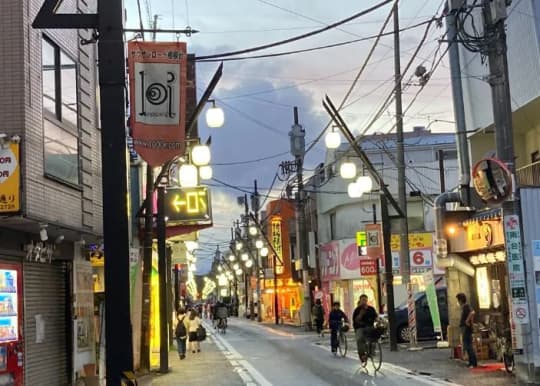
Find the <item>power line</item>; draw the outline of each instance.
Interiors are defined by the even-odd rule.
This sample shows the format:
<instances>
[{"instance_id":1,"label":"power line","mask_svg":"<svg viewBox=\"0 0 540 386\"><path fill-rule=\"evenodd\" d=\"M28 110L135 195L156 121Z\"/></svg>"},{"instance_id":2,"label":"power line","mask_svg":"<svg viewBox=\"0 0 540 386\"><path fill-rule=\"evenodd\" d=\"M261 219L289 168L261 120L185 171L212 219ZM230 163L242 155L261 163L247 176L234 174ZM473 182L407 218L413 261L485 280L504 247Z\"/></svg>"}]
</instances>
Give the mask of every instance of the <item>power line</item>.
<instances>
[{"instance_id":1,"label":"power line","mask_svg":"<svg viewBox=\"0 0 540 386\"><path fill-rule=\"evenodd\" d=\"M318 46L310 48L287 51L275 53L238 57L210 59L205 59L197 58L196 61L201 62L211 62L234 61L265 58L286 56L296 54L309 52L331 48L339 47L365 41L371 40L379 37L391 35L395 32L390 31L377 35L373 35L366 37L326 45ZM431 22L431 19L401 29L398 31L402 32L417 28Z\"/></svg>"},{"instance_id":2,"label":"power line","mask_svg":"<svg viewBox=\"0 0 540 386\"><path fill-rule=\"evenodd\" d=\"M350 21L366 15L393 1L391 0L385 0L369 8L351 16L314 31L276 42L259 46L241 50L198 57L198 60L221 58L262 50L286 44L303 39L316 35L344 24Z\"/></svg>"}]
</instances>

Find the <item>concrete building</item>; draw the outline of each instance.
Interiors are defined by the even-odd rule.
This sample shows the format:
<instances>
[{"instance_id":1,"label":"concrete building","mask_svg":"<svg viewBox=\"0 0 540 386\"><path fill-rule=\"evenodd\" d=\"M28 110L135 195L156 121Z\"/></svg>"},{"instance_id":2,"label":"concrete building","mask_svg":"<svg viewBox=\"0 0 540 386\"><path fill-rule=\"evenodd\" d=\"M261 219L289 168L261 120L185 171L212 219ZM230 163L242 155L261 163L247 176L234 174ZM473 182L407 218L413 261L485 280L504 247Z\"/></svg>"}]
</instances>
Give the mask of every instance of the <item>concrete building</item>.
<instances>
[{"instance_id":1,"label":"concrete building","mask_svg":"<svg viewBox=\"0 0 540 386\"><path fill-rule=\"evenodd\" d=\"M360 198L350 198L347 194L347 186L350 181L345 180L339 176L340 164L346 160L354 162L357 168L357 175L368 174L358 157L350 150L348 145L343 144L335 151L328 151L325 163L320 165L317 171L319 178L317 189L319 264L321 273L322 289L326 296L341 303L347 313L351 313L361 293L367 293L374 305L381 309L385 302L377 276L361 276L356 238L357 232L364 231L366 224L381 222L381 216L378 192L366 193ZM425 240L426 245L410 245L411 257L416 252L422 253L422 259L411 260L412 282L417 284L417 290L422 289L422 272L433 269L433 260L431 256L431 233L434 228L431 200L441 192L441 177L444 176L445 185L450 188L457 186L457 157L454 133L433 133L422 127L415 127L414 131L405 133L405 151L407 186L409 232ZM396 153L396 134L385 135L375 134L364 137L361 144L369 158L383 178L391 193L397 198L397 169L394 162ZM401 283L399 260L399 229L395 226L392 250L396 289L395 303L399 304L405 300L406 292ZM443 153L442 168L438 157ZM374 182L373 190L379 189Z\"/></svg>"},{"instance_id":2,"label":"concrete building","mask_svg":"<svg viewBox=\"0 0 540 386\"><path fill-rule=\"evenodd\" d=\"M94 313L92 268L87 260L89 246L96 245L102 234L102 198L99 117L96 101L96 45L81 45L81 39L91 39L91 30L35 30L30 26L43 1L39 0L22 1L8 0L0 2L0 29L2 33L0 71L0 132L3 138L20 138L20 158L8 153L14 148L2 146L2 157L9 156L17 160L13 167L20 172L19 184L11 191L7 190L9 177L0 181L2 219L0 223L0 268L2 275L14 268L19 276L16 296L18 316L0 315L0 325L16 324L15 345L0 338L0 350L9 356L20 354L16 371L23 369L24 376L15 381L28 385L47 384L52 385L71 384L75 378L95 364ZM60 12L90 12L93 1L63 1ZM20 208L8 206L11 196L20 199ZM0 380L8 382L11 376L9 371L0 371ZM2 294L2 300L13 295Z\"/></svg>"},{"instance_id":3,"label":"concrete building","mask_svg":"<svg viewBox=\"0 0 540 386\"><path fill-rule=\"evenodd\" d=\"M538 306L540 299L535 274L538 268L534 258L540 254L534 249L540 237L538 229L540 190L540 6L536 0L522 0L511 4L507 11L506 28L508 49L507 54L511 101L516 174L515 181L521 192L521 220L523 234L512 232L510 218L503 217L500 205L478 205L473 211L457 208L449 213L445 225L456 225L453 235L447 234L449 256L462 262L458 266L447 270L449 297L464 291L477 311L476 321L479 327L487 327L490 337L478 336L476 349L482 359L496 356L495 339L508 337L515 351L524 355L516 355L517 375L520 381L538 383L540 364L540 344L538 338ZM466 125L469 136L471 162L473 166L481 159L495 156L495 133L491 92L489 84L489 66L479 53L470 52L460 44L461 82L463 89ZM459 345L458 329L460 310L449 301L450 328L454 331L450 344ZM516 283L513 279L522 274L523 261L525 268L524 293L513 291ZM471 15L479 24L484 25L478 8Z\"/></svg>"}]
</instances>

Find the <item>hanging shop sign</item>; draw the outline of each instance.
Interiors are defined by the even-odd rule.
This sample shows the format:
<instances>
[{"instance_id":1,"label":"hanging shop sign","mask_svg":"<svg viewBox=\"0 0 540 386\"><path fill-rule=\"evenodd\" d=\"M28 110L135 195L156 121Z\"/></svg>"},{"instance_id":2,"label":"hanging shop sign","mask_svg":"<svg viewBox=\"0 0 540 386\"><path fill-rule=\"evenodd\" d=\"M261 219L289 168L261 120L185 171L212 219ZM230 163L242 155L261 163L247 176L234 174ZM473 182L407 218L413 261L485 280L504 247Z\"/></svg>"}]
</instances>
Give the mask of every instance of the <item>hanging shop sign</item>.
<instances>
[{"instance_id":1,"label":"hanging shop sign","mask_svg":"<svg viewBox=\"0 0 540 386\"><path fill-rule=\"evenodd\" d=\"M418 233L409 233L408 237L409 243L409 258L411 273L419 274L431 270L433 266L433 235L429 232L420 232ZM392 265L394 274L400 274L400 234L393 234L391 237Z\"/></svg>"},{"instance_id":2,"label":"hanging shop sign","mask_svg":"<svg viewBox=\"0 0 540 386\"><path fill-rule=\"evenodd\" d=\"M366 247L367 251L367 256L372 259L379 259L383 260L384 254L383 243L382 228L381 224L366 224L365 228L367 243Z\"/></svg>"},{"instance_id":3,"label":"hanging shop sign","mask_svg":"<svg viewBox=\"0 0 540 386\"><path fill-rule=\"evenodd\" d=\"M367 259L364 259L360 260L360 274L362 277L367 276L373 276L377 275L377 261L375 260Z\"/></svg>"},{"instance_id":4,"label":"hanging shop sign","mask_svg":"<svg viewBox=\"0 0 540 386\"><path fill-rule=\"evenodd\" d=\"M281 218L275 217L271 221L271 241L273 249L277 254L276 265L276 274L280 275L284 273L284 266L279 262L283 262L283 254L281 226L282 224Z\"/></svg>"},{"instance_id":5,"label":"hanging shop sign","mask_svg":"<svg viewBox=\"0 0 540 386\"><path fill-rule=\"evenodd\" d=\"M519 216L515 215L504 216L504 227L506 242L506 254L507 256L512 308L512 318L515 324L529 324L528 305L526 289L526 278L524 268L521 240L520 221Z\"/></svg>"},{"instance_id":6,"label":"hanging shop sign","mask_svg":"<svg viewBox=\"0 0 540 386\"><path fill-rule=\"evenodd\" d=\"M501 203L507 199L512 192L512 177L511 173L504 163L499 160L492 158L485 158L475 164L472 174L473 184L477 193L483 201L489 204L496 204Z\"/></svg>"},{"instance_id":7,"label":"hanging shop sign","mask_svg":"<svg viewBox=\"0 0 540 386\"><path fill-rule=\"evenodd\" d=\"M208 187L204 186L198 186L191 188L167 188L165 195L165 215L168 219L168 223L179 225L180 224L205 224L212 223L211 204Z\"/></svg>"},{"instance_id":8,"label":"hanging shop sign","mask_svg":"<svg viewBox=\"0 0 540 386\"><path fill-rule=\"evenodd\" d=\"M186 84L186 73L187 57L186 44L182 42L155 42L129 41L128 46L128 55L130 94L130 111L133 142L135 151L150 165L156 167L161 165L175 157L184 153L185 147Z\"/></svg>"},{"instance_id":9,"label":"hanging shop sign","mask_svg":"<svg viewBox=\"0 0 540 386\"><path fill-rule=\"evenodd\" d=\"M19 155L19 143L11 143L5 148L0 148L0 213L12 213L20 211L20 178Z\"/></svg>"},{"instance_id":10,"label":"hanging shop sign","mask_svg":"<svg viewBox=\"0 0 540 386\"><path fill-rule=\"evenodd\" d=\"M359 231L357 232L356 232L357 252L358 256L367 256L367 236L365 231Z\"/></svg>"}]
</instances>

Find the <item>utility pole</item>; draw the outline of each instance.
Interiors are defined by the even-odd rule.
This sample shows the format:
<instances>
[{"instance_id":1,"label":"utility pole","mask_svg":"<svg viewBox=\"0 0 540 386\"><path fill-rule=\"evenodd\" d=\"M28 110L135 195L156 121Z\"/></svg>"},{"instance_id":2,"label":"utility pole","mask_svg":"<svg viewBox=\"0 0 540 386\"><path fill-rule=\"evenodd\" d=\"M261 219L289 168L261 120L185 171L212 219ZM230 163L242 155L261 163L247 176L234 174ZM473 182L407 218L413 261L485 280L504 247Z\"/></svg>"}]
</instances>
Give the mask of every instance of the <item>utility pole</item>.
<instances>
[{"instance_id":1,"label":"utility pole","mask_svg":"<svg viewBox=\"0 0 540 386\"><path fill-rule=\"evenodd\" d=\"M150 369L150 321L151 299L151 281L152 260L153 238L153 200L151 199L153 192L153 168L148 164L146 164L146 198L145 205L144 228L143 255L142 289L141 330L140 368L140 370L147 373Z\"/></svg>"},{"instance_id":2,"label":"utility pole","mask_svg":"<svg viewBox=\"0 0 540 386\"><path fill-rule=\"evenodd\" d=\"M260 277L261 265L259 249L255 248L256 254L255 258L256 258L255 264L256 268L256 277L257 307L257 321L260 322L262 321L262 317L261 312L262 308L261 303L261 298ZM259 214L260 206L259 195L257 187L257 180L254 180L254 193L251 197L251 205L254 216L257 224L259 220Z\"/></svg>"},{"instance_id":3,"label":"utility pole","mask_svg":"<svg viewBox=\"0 0 540 386\"><path fill-rule=\"evenodd\" d=\"M397 351L397 340L396 334L394 297L393 278L392 256L391 251L391 220L389 215L387 198L384 194L380 194L380 199L382 223L384 257L385 261L384 270L384 274L386 290L388 323L391 330L389 331L390 347L391 351Z\"/></svg>"},{"instance_id":4,"label":"utility pole","mask_svg":"<svg viewBox=\"0 0 540 386\"><path fill-rule=\"evenodd\" d=\"M444 158L444 150L442 149L438 149L437 151L439 167L440 181L440 190L442 194L446 191L445 182Z\"/></svg>"},{"instance_id":5,"label":"utility pole","mask_svg":"<svg viewBox=\"0 0 540 386\"><path fill-rule=\"evenodd\" d=\"M416 344L416 321L415 302L413 296L413 289L410 280L410 264L408 234L407 201L406 184L403 125L402 98L400 52L399 19L398 4L394 4L394 12L393 16L394 24L394 55L395 77L396 126L396 148L398 176L398 201L403 215L400 219L400 262L402 278L402 283L407 287L408 301L408 315L410 346L415 348Z\"/></svg>"},{"instance_id":6,"label":"utility pole","mask_svg":"<svg viewBox=\"0 0 540 386\"><path fill-rule=\"evenodd\" d=\"M296 259L300 259L302 263L302 276L304 299L301 317L302 321L305 325L306 329L311 329L311 320L310 316L311 304L311 298L309 282L309 271L307 253L306 222L304 206L305 201L304 197L303 176L303 164L305 152L305 131L299 123L298 116L298 109L295 105L294 110L294 123L289 133L291 153L295 158L296 163L297 183L296 210L296 252L297 250Z\"/></svg>"}]
</instances>

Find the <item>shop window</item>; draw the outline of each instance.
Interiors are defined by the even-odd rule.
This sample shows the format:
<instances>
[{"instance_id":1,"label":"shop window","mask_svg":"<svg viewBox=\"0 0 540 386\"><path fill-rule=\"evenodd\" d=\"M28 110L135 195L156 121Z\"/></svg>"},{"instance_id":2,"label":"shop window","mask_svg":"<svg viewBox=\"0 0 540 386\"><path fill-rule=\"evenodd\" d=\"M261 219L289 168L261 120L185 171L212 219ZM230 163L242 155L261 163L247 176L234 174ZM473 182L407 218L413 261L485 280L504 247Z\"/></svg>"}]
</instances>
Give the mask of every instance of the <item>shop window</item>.
<instances>
[{"instance_id":1,"label":"shop window","mask_svg":"<svg viewBox=\"0 0 540 386\"><path fill-rule=\"evenodd\" d=\"M77 136L63 129L46 119L44 121L44 167L45 175L59 179L64 182L75 185L79 185L79 164L78 141Z\"/></svg>"}]
</instances>

